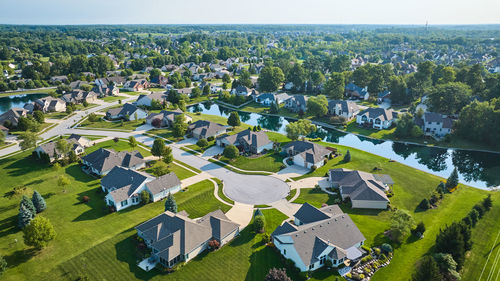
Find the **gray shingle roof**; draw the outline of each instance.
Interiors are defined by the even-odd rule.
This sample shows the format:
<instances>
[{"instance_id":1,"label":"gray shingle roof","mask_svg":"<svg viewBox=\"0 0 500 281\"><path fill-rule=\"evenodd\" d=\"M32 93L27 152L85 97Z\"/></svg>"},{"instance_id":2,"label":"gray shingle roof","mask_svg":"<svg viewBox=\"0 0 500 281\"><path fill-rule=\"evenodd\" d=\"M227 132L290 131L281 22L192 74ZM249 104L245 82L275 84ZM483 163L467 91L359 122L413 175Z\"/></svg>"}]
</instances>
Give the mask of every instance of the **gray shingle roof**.
<instances>
[{"instance_id":1,"label":"gray shingle roof","mask_svg":"<svg viewBox=\"0 0 500 281\"><path fill-rule=\"evenodd\" d=\"M151 180L154 178L146 174L141 172L126 168L115 166L108 174L101 179L101 184L109 190L109 195L110 194L116 203L120 202L127 199L132 196L135 191L144 183L149 180Z\"/></svg>"},{"instance_id":2,"label":"gray shingle roof","mask_svg":"<svg viewBox=\"0 0 500 281\"><path fill-rule=\"evenodd\" d=\"M379 118L382 121L391 120L397 118L397 112L395 112L391 109L377 108L367 108L359 113L358 115L365 115L365 114L371 119Z\"/></svg>"},{"instance_id":3,"label":"gray shingle roof","mask_svg":"<svg viewBox=\"0 0 500 281\"><path fill-rule=\"evenodd\" d=\"M129 151L115 152L114 150L101 148L81 158L85 161L93 168L100 172L111 170L114 166L120 166L128 168L145 163L145 161L140 153L137 151L127 152Z\"/></svg>"},{"instance_id":4,"label":"gray shingle roof","mask_svg":"<svg viewBox=\"0 0 500 281\"><path fill-rule=\"evenodd\" d=\"M301 154L304 159L307 163L316 163L320 161L333 152L325 147L312 142L304 141L293 141L282 148L287 151L290 147L296 154Z\"/></svg>"},{"instance_id":5,"label":"gray shingle roof","mask_svg":"<svg viewBox=\"0 0 500 281\"><path fill-rule=\"evenodd\" d=\"M225 131L226 127L223 125L213 122L205 120L199 120L195 122L194 122L188 126L188 129L195 133L199 135L203 138L207 138L211 136L215 136L217 132L221 131Z\"/></svg>"},{"instance_id":6,"label":"gray shingle roof","mask_svg":"<svg viewBox=\"0 0 500 281\"><path fill-rule=\"evenodd\" d=\"M180 180L174 172L169 173L159 177L152 181L147 183L146 185L153 195L177 186L181 184Z\"/></svg>"},{"instance_id":7,"label":"gray shingle roof","mask_svg":"<svg viewBox=\"0 0 500 281\"><path fill-rule=\"evenodd\" d=\"M342 194L347 195L353 200L385 201L389 203L389 200L384 192L385 188L384 184L394 184L393 180L387 175L376 175L360 171L355 171L339 168L341 169L333 169L329 171L331 180L333 184L338 184L342 189Z\"/></svg>"},{"instance_id":8,"label":"gray shingle roof","mask_svg":"<svg viewBox=\"0 0 500 281\"><path fill-rule=\"evenodd\" d=\"M294 215L294 217L298 219L303 223L305 224L325 219L329 218L331 216L318 209L306 202L301 207Z\"/></svg>"},{"instance_id":9,"label":"gray shingle roof","mask_svg":"<svg viewBox=\"0 0 500 281\"><path fill-rule=\"evenodd\" d=\"M340 105L342 112L354 113L359 111L359 107L355 102L343 100L329 100L328 103L328 107L330 112L333 112L335 107L338 105Z\"/></svg>"},{"instance_id":10,"label":"gray shingle roof","mask_svg":"<svg viewBox=\"0 0 500 281\"><path fill-rule=\"evenodd\" d=\"M346 250L365 240L365 238L351 219L347 214L342 213L329 216L325 219L318 220L304 225L292 227L287 227L292 231L285 232L281 228L279 232L273 232L272 237L283 243L292 243L302 261L307 266L317 261L321 253L328 247L333 247L332 251L337 250L333 253L328 253L331 257L345 255ZM317 211L321 212L318 208Z\"/></svg>"},{"instance_id":11,"label":"gray shingle roof","mask_svg":"<svg viewBox=\"0 0 500 281\"><path fill-rule=\"evenodd\" d=\"M144 239L153 241L152 246L159 251L159 256L169 261L180 254L184 255L195 249L203 243L213 238L221 239L240 227L228 219L221 210L217 210L206 215L196 220L191 219L180 213L175 214L171 212L167 211L143 223L135 228L142 233Z\"/></svg>"},{"instance_id":12,"label":"gray shingle roof","mask_svg":"<svg viewBox=\"0 0 500 281\"><path fill-rule=\"evenodd\" d=\"M227 141L229 143L235 145L241 144L245 143L250 146L256 148L266 145L272 142L269 138L266 133L261 131L255 132L249 129L248 129L235 134L222 137L222 139Z\"/></svg>"}]
</instances>

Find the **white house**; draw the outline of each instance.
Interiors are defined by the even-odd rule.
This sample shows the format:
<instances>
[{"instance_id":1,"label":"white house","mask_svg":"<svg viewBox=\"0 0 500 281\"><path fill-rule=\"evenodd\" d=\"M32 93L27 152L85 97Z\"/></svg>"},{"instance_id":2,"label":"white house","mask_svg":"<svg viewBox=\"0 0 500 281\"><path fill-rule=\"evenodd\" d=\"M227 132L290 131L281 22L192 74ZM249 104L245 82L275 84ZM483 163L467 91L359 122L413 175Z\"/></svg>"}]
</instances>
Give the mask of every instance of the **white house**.
<instances>
[{"instance_id":1,"label":"white house","mask_svg":"<svg viewBox=\"0 0 500 281\"><path fill-rule=\"evenodd\" d=\"M133 152L125 151L117 152L113 150L101 148L89 154L82 157L81 159L83 166L84 171L98 175L103 176L109 173L114 167L119 166L136 170L146 167L146 162L141 154L137 151L131 151Z\"/></svg>"},{"instance_id":2,"label":"white house","mask_svg":"<svg viewBox=\"0 0 500 281\"><path fill-rule=\"evenodd\" d=\"M294 223L286 221L281 225L271 234L273 243L284 258L293 260L295 264L302 272L307 271L313 271L324 266L326 261L330 261L334 267L341 266L347 259L355 262L361 258L364 252L361 247L366 239L351 219L348 214L343 213L341 209L336 205L325 206L319 209L305 202L301 207L294 215Z\"/></svg>"},{"instance_id":3,"label":"white house","mask_svg":"<svg viewBox=\"0 0 500 281\"><path fill-rule=\"evenodd\" d=\"M387 129L391 127L393 123L397 118L397 112L395 112L391 109L377 108L368 108L358 113L356 118L356 122L361 125L369 126L375 129Z\"/></svg>"},{"instance_id":4,"label":"white house","mask_svg":"<svg viewBox=\"0 0 500 281\"><path fill-rule=\"evenodd\" d=\"M350 120L356 116L359 112L360 111L358 106L355 102L343 100L331 100L329 101L328 102L328 114L330 115L337 116L341 116L347 119L348 120Z\"/></svg>"},{"instance_id":5,"label":"white house","mask_svg":"<svg viewBox=\"0 0 500 281\"><path fill-rule=\"evenodd\" d=\"M160 103L161 105L164 101L165 103L168 96L165 92L152 92L151 94L147 95L140 95L137 100L136 103L136 105L141 106L148 106L148 107L152 106L152 104L153 100L154 100Z\"/></svg>"},{"instance_id":6,"label":"white house","mask_svg":"<svg viewBox=\"0 0 500 281\"><path fill-rule=\"evenodd\" d=\"M450 133L452 129L453 121L452 119L444 115L437 113L429 112L425 112L422 118L415 117L415 124L421 128L425 135L433 136L437 138L441 138Z\"/></svg>"},{"instance_id":7,"label":"white house","mask_svg":"<svg viewBox=\"0 0 500 281\"><path fill-rule=\"evenodd\" d=\"M133 120L137 120L144 119L147 117L147 112L140 108L135 105L129 103L125 103L122 107L114 108L109 109L106 113L106 118L110 120L124 119L129 121Z\"/></svg>"}]
</instances>

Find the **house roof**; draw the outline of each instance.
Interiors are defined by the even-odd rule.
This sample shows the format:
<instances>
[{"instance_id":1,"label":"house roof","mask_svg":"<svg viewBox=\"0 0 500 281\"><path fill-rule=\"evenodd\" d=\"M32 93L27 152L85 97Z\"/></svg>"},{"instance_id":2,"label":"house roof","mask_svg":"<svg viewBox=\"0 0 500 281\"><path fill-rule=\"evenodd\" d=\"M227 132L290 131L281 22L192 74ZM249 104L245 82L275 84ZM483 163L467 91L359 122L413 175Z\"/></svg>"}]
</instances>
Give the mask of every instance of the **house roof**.
<instances>
[{"instance_id":1,"label":"house roof","mask_svg":"<svg viewBox=\"0 0 500 281\"><path fill-rule=\"evenodd\" d=\"M191 123L188 127L188 129L204 138L206 138L211 136L215 136L219 131L224 131L226 130L226 126L213 122L205 120L198 120L198 121Z\"/></svg>"},{"instance_id":2,"label":"house roof","mask_svg":"<svg viewBox=\"0 0 500 281\"><path fill-rule=\"evenodd\" d=\"M375 175L360 171L356 171L340 168L330 170L329 172L332 183L338 184L342 189L342 194L347 195L353 200L358 200L381 201L389 202L389 200L384 192L386 184L395 184L389 175Z\"/></svg>"},{"instance_id":3,"label":"house roof","mask_svg":"<svg viewBox=\"0 0 500 281\"><path fill-rule=\"evenodd\" d=\"M294 95L290 97L286 100L288 102L290 100L296 103L296 105L302 107L302 106L306 107L307 103L308 97L303 95Z\"/></svg>"},{"instance_id":4,"label":"house roof","mask_svg":"<svg viewBox=\"0 0 500 281\"><path fill-rule=\"evenodd\" d=\"M169 95L164 92L152 92L151 94L147 95L140 95L137 100L138 101L143 98L146 97L150 99L151 100L163 101L167 99L168 96Z\"/></svg>"},{"instance_id":5,"label":"house roof","mask_svg":"<svg viewBox=\"0 0 500 281\"><path fill-rule=\"evenodd\" d=\"M125 200L132 196L137 189L144 183L153 179L154 178L145 173L137 171L131 169L118 166L115 166L108 174L101 179L101 184L109 190L109 194L113 199L117 203Z\"/></svg>"},{"instance_id":6,"label":"house roof","mask_svg":"<svg viewBox=\"0 0 500 281\"><path fill-rule=\"evenodd\" d=\"M174 258L180 254L184 255L195 249L203 243L213 238L220 240L240 227L238 225L227 218L221 210L217 210L206 215L196 220L188 218L185 214L177 213L177 214L167 211L137 226L136 229L141 232L144 239L153 241L152 247L158 250L158 255L168 261Z\"/></svg>"},{"instance_id":7,"label":"house roof","mask_svg":"<svg viewBox=\"0 0 500 281\"><path fill-rule=\"evenodd\" d=\"M108 114L112 116L130 116L136 112L138 110L142 110L135 105L129 103L125 103L122 107L114 108L108 110L107 113Z\"/></svg>"},{"instance_id":8,"label":"house roof","mask_svg":"<svg viewBox=\"0 0 500 281\"><path fill-rule=\"evenodd\" d=\"M247 129L236 134L227 136L221 137L221 140L225 140L230 144L236 145L245 143L250 146L256 148L266 145L272 142L269 138L266 133L261 131L255 132L249 129Z\"/></svg>"},{"instance_id":9,"label":"house roof","mask_svg":"<svg viewBox=\"0 0 500 281\"><path fill-rule=\"evenodd\" d=\"M312 142L304 141L294 141L282 147L286 150L290 148L298 154L300 154L307 163L317 163L323 159L327 156L331 154L331 151L325 147Z\"/></svg>"},{"instance_id":10,"label":"house roof","mask_svg":"<svg viewBox=\"0 0 500 281\"><path fill-rule=\"evenodd\" d=\"M134 151L130 152L126 151L116 152L110 149L101 148L81 158L98 171L101 172L110 170L116 166L120 166L128 168L144 163L146 163L142 156L138 151Z\"/></svg>"},{"instance_id":11,"label":"house roof","mask_svg":"<svg viewBox=\"0 0 500 281\"><path fill-rule=\"evenodd\" d=\"M330 247L331 251L327 254L333 257L342 257L346 254L346 250L365 240L365 238L348 215L343 213L333 213L330 215L325 214L326 216L317 217L316 220L312 219L308 219L309 223L298 226L286 226L290 231L286 232L283 227L278 227L279 232L273 232L272 236L280 242L293 245L304 265L307 266L319 260L321 254ZM318 212L310 211L311 215L317 214L322 210L316 209ZM309 205L307 208L308 210L315 207Z\"/></svg>"},{"instance_id":12,"label":"house roof","mask_svg":"<svg viewBox=\"0 0 500 281\"><path fill-rule=\"evenodd\" d=\"M313 222L329 218L331 216L326 213L318 209L306 202L300 208L294 215L294 217L300 220L304 224Z\"/></svg>"},{"instance_id":13,"label":"house roof","mask_svg":"<svg viewBox=\"0 0 500 281\"><path fill-rule=\"evenodd\" d=\"M415 117L415 123L420 126L424 126L425 122L429 122L442 123L442 128L452 129L453 122L451 118L447 117L446 116L439 113L429 112L425 112L422 118Z\"/></svg>"},{"instance_id":14,"label":"house roof","mask_svg":"<svg viewBox=\"0 0 500 281\"><path fill-rule=\"evenodd\" d=\"M161 119L161 120L165 119L171 122L172 122L175 120L175 116L180 115L185 113L180 110L181 109L177 109L173 110L169 110L171 111L163 110L158 113L152 113L148 115L146 119L148 120L157 119Z\"/></svg>"},{"instance_id":15,"label":"house roof","mask_svg":"<svg viewBox=\"0 0 500 281\"><path fill-rule=\"evenodd\" d=\"M181 183L179 179L175 173L173 172L169 172L171 173L166 174L155 179L147 183L146 185L153 195L169 189L173 187L179 186Z\"/></svg>"},{"instance_id":16,"label":"house roof","mask_svg":"<svg viewBox=\"0 0 500 281\"><path fill-rule=\"evenodd\" d=\"M333 112L335 107L340 106L342 111L343 112L354 113L359 111L359 107L355 102L343 100L330 100L329 99L328 104L329 111Z\"/></svg>"},{"instance_id":17,"label":"house roof","mask_svg":"<svg viewBox=\"0 0 500 281\"><path fill-rule=\"evenodd\" d=\"M59 150L57 148L57 143L56 141L52 141L47 143L46 143L39 146L40 149L51 158L55 156L56 152L59 156L61 154ZM76 139L71 139L69 138L65 140L70 144L70 149L74 151L79 147L83 148Z\"/></svg>"},{"instance_id":18,"label":"house roof","mask_svg":"<svg viewBox=\"0 0 500 281\"><path fill-rule=\"evenodd\" d=\"M369 117L367 118L374 119L378 118L382 121L385 121L394 119L398 116L397 112L393 111L392 109L376 108L367 108L358 114L359 116L366 115Z\"/></svg>"}]
</instances>

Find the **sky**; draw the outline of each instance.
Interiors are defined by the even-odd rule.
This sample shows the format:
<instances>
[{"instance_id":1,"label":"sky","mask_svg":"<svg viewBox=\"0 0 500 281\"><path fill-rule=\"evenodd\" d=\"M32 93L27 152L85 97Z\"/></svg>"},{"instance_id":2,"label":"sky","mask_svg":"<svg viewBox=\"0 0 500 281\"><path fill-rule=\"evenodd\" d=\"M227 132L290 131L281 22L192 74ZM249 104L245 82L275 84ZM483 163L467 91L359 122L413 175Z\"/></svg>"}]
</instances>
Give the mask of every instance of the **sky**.
<instances>
[{"instance_id":1,"label":"sky","mask_svg":"<svg viewBox=\"0 0 500 281\"><path fill-rule=\"evenodd\" d=\"M448 24L500 24L500 0L336 0L187 0L0 0L0 24L41 24L45 25L78 24L412 24L423 25L428 21L429 25Z\"/></svg>"}]
</instances>

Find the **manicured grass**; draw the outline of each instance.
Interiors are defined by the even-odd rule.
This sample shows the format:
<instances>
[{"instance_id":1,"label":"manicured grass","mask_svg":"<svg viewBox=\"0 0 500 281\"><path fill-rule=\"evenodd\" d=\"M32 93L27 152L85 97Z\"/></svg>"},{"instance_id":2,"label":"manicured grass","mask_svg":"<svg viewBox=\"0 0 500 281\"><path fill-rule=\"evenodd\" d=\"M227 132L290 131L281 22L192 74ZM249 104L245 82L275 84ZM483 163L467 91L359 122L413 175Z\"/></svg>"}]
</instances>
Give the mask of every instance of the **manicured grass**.
<instances>
[{"instance_id":1,"label":"manicured grass","mask_svg":"<svg viewBox=\"0 0 500 281\"><path fill-rule=\"evenodd\" d=\"M123 125L121 121L109 121L102 119L98 121L94 122L92 122L87 119L80 124L80 127L96 128L111 129L122 130L127 131L131 131L135 130L138 126L144 125L145 120L131 121L123 121Z\"/></svg>"},{"instance_id":2,"label":"manicured grass","mask_svg":"<svg viewBox=\"0 0 500 281\"><path fill-rule=\"evenodd\" d=\"M106 96L108 97L103 97L102 100L106 102L110 102L126 99L126 97L122 96Z\"/></svg>"},{"instance_id":3,"label":"manicured grass","mask_svg":"<svg viewBox=\"0 0 500 281\"><path fill-rule=\"evenodd\" d=\"M255 234L250 226L241 231L239 236L231 242L215 252L204 252L171 274L163 275L156 270L145 272L136 265L136 248L137 244L134 238L135 230L129 229L112 238L65 262L49 275L51 280L73 280L82 275L90 276L92 280L193 280L215 281L226 280L252 280L259 281L263 279L271 267L283 267L279 255L272 249L262 244L262 234ZM275 209L262 210L267 224L266 232L270 233L287 217Z\"/></svg>"},{"instance_id":4,"label":"manicured grass","mask_svg":"<svg viewBox=\"0 0 500 281\"><path fill-rule=\"evenodd\" d=\"M55 93L55 89L38 89L33 90L18 91L6 93L0 93L0 97L3 97L16 95L35 94L48 94Z\"/></svg>"},{"instance_id":5,"label":"manicured grass","mask_svg":"<svg viewBox=\"0 0 500 281\"><path fill-rule=\"evenodd\" d=\"M318 208L319 208L325 203L329 205L330 205L334 204L333 199L334 201L335 197L324 192L320 190L318 191L312 188L304 188L300 190L300 194L296 200L292 203L302 204L306 202Z\"/></svg>"},{"instance_id":6,"label":"manicured grass","mask_svg":"<svg viewBox=\"0 0 500 281\"><path fill-rule=\"evenodd\" d=\"M275 132L268 131L266 133L270 140L274 142L278 142L282 144L285 143L292 141L286 136L282 134Z\"/></svg>"},{"instance_id":7,"label":"manicured grass","mask_svg":"<svg viewBox=\"0 0 500 281\"><path fill-rule=\"evenodd\" d=\"M115 151L119 151L128 150L128 151L137 150L145 157L150 156L152 155L149 150L147 150L139 146L138 146L133 149L131 148L127 141L121 140L117 141L119 142L114 142L114 140L110 140L98 143L93 146L86 149L84 153L88 154L101 148L114 149Z\"/></svg>"},{"instance_id":8,"label":"manicured grass","mask_svg":"<svg viewBox=\"0 0 500 281\"><path fill-rule=\"evenodd\" d=\"M198 146L197 144L186 145L185 147L196 151L202 153L206 150L214 145L215 145L215 140L211 141L209 141L207 146L203 148Z\"/></svg>"},{"instance_id":9,"label":"manicured grass","mask_svg":"<svg viewBox=\"0 0 500 281\"><path fill-rule=\"evenodd\" d=\"M252 171L259 171L278 172L281 168L283 164L283 158L280 154L273 152L268 153L257 158L252 158L243 156L239 156L238 158L231 160L224 157L221 158L221 161L225 162L240 169Z\"/></svg>"},{"instance_id":10,"label":"manicured grass","mask_svg":"<svg viewBox=\"0 0 500 281\"><path fill-rule=\"evenodd\" d=\"M233 168L227 165L229 164L211 158L207 160L209 161L220 166L225 167L225 168L234 172L242 174L255 175L269 175L272 173L268 172L262 172L254 171L256 172L248 171L244 171Z\"/></svg>"},{"instance_id":11,"label":"manicured grass","mask_svg":"<svg viewBox=\"0 0 500 281\"><path fill-rule=\"evenodd\" d=\"M287 201L289 201L294 197L297 192L297 189L291 189L289 194L286 198Z\"/></svg>"},{"instance_id":12,"label":"manicured grass","mask_svg":"<svg viewBox=\"0 0 500 281\"><path fill-rule=\"evenodd\" d=\"M385 158L373 155L350 147L352 161L344 164L341 157L331 160L324 166L301 177L318 176L324 176L329 169L336 168L346 168L371 172L375 166L383 169L375 173L389 174L395 182L394 189L394 196L390 198L392 206L410 211L416 222L423 221L427 228L424 239L416 241L409 239L400 246L396 245L395 256L390 265L376 273L371 280L406 280L412 273L416 262L431 249L435 242L435 238L440 229L451 222L459 220L469 212L473 205L485 197L488 192L463 185L459 185L458 190L450 194L446 194L444 200L438 208L421 212L415 212L416 207L423 198L428 198L440 181L444 179L426 173L396 162L390 162ZM371 245L379 245L387 240L382 233L389 228L390 220L390 211L362 210L354 210L343 204L341 206L344 212L348 213L367 239L366 244ZM318 207L323 203L330 204L333 198L324 193L313 194L301 189L301 194L295 202L308 202ZM495 234L493 223L485 223L480 231L484 237L480 237L481 241L489 240ZM468 267L468 261L463 272L472 271L467 276L478 276L479 272L476 266ZM483 256L485 246L472 249L471 256ZM347 148L337 145L322 143L339 149L344 154ZM493 193L494 200L500 200L500 192ZM496 203L494 208L500 208L500 204ZM401 271L408 275L400 275ZM498 216L496 222L498 226Z\"/></svg>"},{"instance_id":13,"label":"manicured grass","mask_svg":"<svg viewBox=\"0 0 500 281\"><path fill-rule=\"evenodd\" d=\"M205 180L189 186L187 191L174 194L174 197L178 205L178 211L184 210L188 213L190 218L195 218L200 217L213 210L220 209L224 212L227 212L231 207L217 200L213 194L214 190L214 185L210 180Z\"/></svg>"},{"instance_id":14,"label":"manicured grass","mask_svg":"<svg viewBox=\"0 0 500 281\"><path fill-rule=\"evenodd\" d=\"M359 127L357 123L354 121L347 125L346 131L349 132L358 134L374 138L381 139L389 139L393 138L393 134L395 130L395 126L389 129L378 130L374 129L370 129L362 127Z\"/></svg>"},{"instance_id":15,"label":"manicured grass","mask_svg":"<svg viewBox=\"0 0 500 281\"><path fill-rule=\"evenodd\" d=\"M169 163L168 166L170 171L175 173L180 180L182 180L193 176L196 175L196 174L174 163ZM148 173L152 174L152 168L147 168L145 171ZM156 161L152 161L149 163L153 166Z\"/></svg>"},{"instance_id":16,"label":"manicured grass","mask_svg":"<svg viewBox=\"0 0 500 281\"><path fill-rule=\"evenodd\" d=\"M217 183L218 187L218 196L223 200L228 203L233 204L234 204L234 201L227 197L223 192L223 184L220 180L216 178L212 178L212 180L213 180Z\"/></svg>"},{"instance_id":17,"label":"manicured grass","mask_svg":"<svg viewBox=\"0 0 500 281\"><path fill-rule=\"evenodd\" d=\"M181 162L177 160L173 161L176 162L181 165L184 166L197 173L201 173L201 170L200 170L185 163Z\"/></svg>"}]
</instances>

